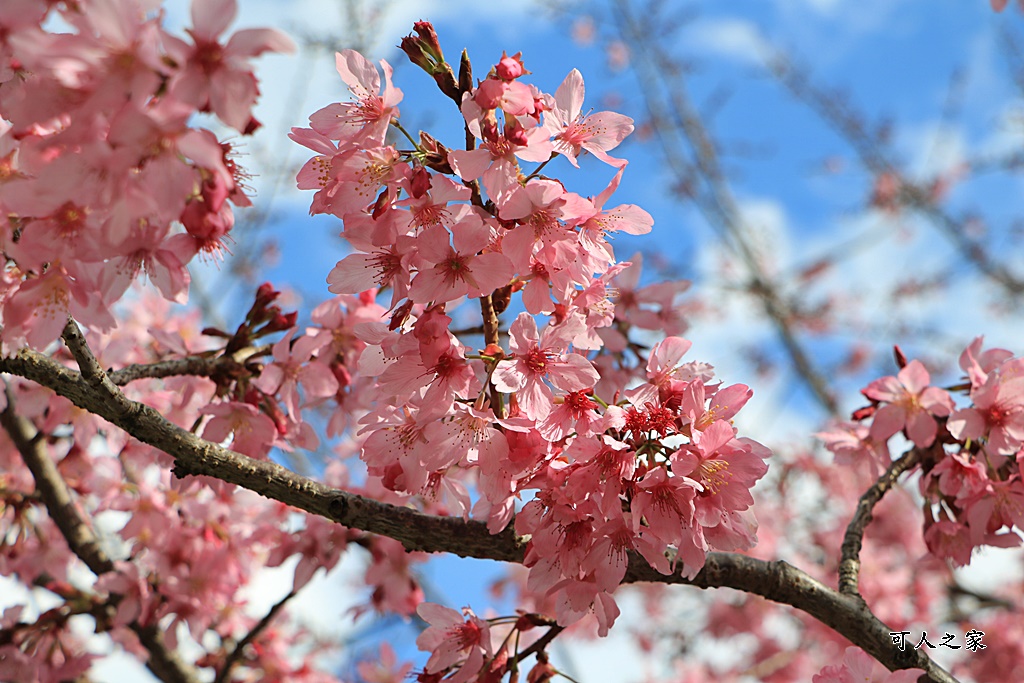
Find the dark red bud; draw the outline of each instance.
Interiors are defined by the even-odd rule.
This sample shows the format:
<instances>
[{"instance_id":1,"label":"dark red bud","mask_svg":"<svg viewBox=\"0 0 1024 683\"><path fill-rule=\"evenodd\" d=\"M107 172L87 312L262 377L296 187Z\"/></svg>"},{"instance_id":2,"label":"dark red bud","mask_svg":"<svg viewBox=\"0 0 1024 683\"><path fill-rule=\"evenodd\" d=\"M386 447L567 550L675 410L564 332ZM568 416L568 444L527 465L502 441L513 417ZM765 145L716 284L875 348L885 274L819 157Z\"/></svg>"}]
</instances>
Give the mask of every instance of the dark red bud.
<instances>
[{"instance_id":1,"label":"dark red bud","mask_svg":"<svg viewBox=\"0 0 1024 683\"><path fill-rule=\"evenodd\" d=\"M906 356L898 345L895 345L893 351L896 364L901 369L905 368L908 362Z\"/></svg>"},{"instance_id":2,"label":"dark red bud","mask_svg":"<svg viewBox=\"0 0 1024 683\"><path fill-rule=\"evenodd\" d=\"M429 191L431 182L431 174L422 166L416 166L413 171L410 183L410 194L414 199L418 199L422 197Z\"/></svg>"},{"instance_id":3,"label":"dark red bud","mask_svg":"<svg viewBox=\"0 0 1024 683\"><path fill-rule=\"evenodd\" d=\"M282 314L278 313L267 325L262 331L266 333L282 331L290 329L295 326L297 319L297 312L292 312L287 314Z\"/></svg>"},{"instance_id":4,"label":"dark red bud","mask_svg":"<svg viewBox=\"0 0 1024 683\"><path fill-rule=\"evenodd\" d=\"M872 405L870 406L866 406L857 410L852 413L852 419L856 421L860 421L873 416L876 411L876 406Z\"/></svg>"},{"instance_id":5,"label":"dark red bud","mask_svg":"<svg viewBox=\"0 0 1024 683\"><path fill-rule=\"evenodd\" d=\"M251 135L255 133L263 124L254 117L250 117L250 119L242 132L243 135Z\"/></svg>"},{"instance_id":6,"label":"dark red bud","mask_svg":"<svg viewBox=\"0 0 1024 683\"><path fill-rule=\"evenodd\" d=\"M385 188L379 195L374 204L374 207L372 211L372 216L375 220L378 218L389 209L391 205L389 193L388 189Z\"/></svg>"},{"instance_id":7,"label":"dark red bud","mask_svg":"<svg viewBox=\"0 0 1024 683\"><path fill-rule=\"evenodd\" d=\"M493 119L493 113L484 120L481 127L481 134L484 140L493 143L498 142L499 136L496 123Z\"/></svg>"},{"instance_id":8,"label":"dark red bud","mask_svg":"<svg viewBox=\"0 0 1024 683\"><path fill-rule=\"evenodd\" d=\"M505 138L514 144L521 146L526 146L528 143L528 138L525 130L518 122L514 122L505 125Z\"/></svg>"},{"instance_id":9,"label":"dark red bud","mask_svg":"<svg viewBox=\"0 0 1024 683\"><path fill-rule=\"evenodd\" d=\"M414 64L429 73L433 73L434 66L430 57L424 50L422 40L416 37L410 35L402 38L399 48L405 53Z\"/></svg>"},{"instance_id":10,"label":"dark red bud","mask_svg":"<svg viewBox=\"0 0 1024 683\"><path fill-rule=\"evenodd\" d=\"M264 308L279 297L280 292L275 290L270 282L265 282L258 287L255 299L255 304L261 308Z\"/></svg>"},{"instance_id":11,"label":"dark red bud","mask_svg":"<svg viewBox=\"0 0 1024 683\"><path fill-rule=\"evenodd\" d=\"M401 327L404 322L408 317L411 311L413 305L412 301L407 300L396 309L392 315L389 325L389 330L393 331Z\"/></svg>"}]
</instances>

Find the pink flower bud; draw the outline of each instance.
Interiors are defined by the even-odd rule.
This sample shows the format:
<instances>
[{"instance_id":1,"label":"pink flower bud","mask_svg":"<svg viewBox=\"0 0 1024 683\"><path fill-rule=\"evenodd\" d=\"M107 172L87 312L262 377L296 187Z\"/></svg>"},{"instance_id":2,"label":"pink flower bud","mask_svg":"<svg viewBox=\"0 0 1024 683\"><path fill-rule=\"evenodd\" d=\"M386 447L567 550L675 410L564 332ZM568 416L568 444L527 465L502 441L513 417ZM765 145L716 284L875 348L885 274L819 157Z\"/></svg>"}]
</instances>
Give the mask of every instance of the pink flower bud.
<instances>
[{"instance_id":1,"label":"pink flower bud","mask_svg":"<svg viewBox=\"0 0 1024 683\"><path fill-rule=\"evenodd\" d=\"M498 78L507 81L513 80L527 73L522 63L520 52L510 57L503 52L503 56L495 67L495 72Z\"/></svg>"}]
</instances>

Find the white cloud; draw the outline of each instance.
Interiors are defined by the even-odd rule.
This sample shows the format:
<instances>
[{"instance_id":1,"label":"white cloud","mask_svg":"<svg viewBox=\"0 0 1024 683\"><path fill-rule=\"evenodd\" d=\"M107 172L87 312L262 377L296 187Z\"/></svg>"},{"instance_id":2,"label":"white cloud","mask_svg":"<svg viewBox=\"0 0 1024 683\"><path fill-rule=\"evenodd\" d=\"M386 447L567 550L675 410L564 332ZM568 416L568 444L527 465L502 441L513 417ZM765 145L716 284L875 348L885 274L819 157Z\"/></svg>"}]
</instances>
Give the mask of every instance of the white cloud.
<instances>
[{"instance_id":1,"label":"white cloud","mask_svg":"<svg viewBox=\"0 0 1024 683\"><path fill-rule=\"evenodd\" d=\"M739 19L729 18L702 21L695 24L688 32L686 39L687 48L691 51L704 55L715 55L750 64L761 64L770 48L754 23Z\"/></svg>"}]
</instances>

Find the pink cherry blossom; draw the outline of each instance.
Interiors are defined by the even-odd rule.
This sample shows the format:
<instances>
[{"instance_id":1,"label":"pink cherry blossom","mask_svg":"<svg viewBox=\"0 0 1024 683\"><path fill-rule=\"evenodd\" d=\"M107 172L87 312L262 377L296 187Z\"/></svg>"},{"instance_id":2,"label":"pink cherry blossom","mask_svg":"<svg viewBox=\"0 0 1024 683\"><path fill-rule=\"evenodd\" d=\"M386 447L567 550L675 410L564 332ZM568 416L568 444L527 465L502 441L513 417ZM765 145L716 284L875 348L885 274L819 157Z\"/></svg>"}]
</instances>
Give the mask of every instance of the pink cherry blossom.
<instances>
[{"instance_id":1,"label":"pink cherry blossom","mask_svg":"<svg viewBox=\"0 0 1024 683\"><path fill-rule=\"evenodd\" d=\"M204 426L203 437L216 443L226 440L228 436L232 436L231 449L255 458L265 458L277 436L277 430L272 420L251 404L235 402L225 402L206 406L201 413L214 417Z\"/></svg>"},{"instance_id":2,"label":"pink cherry blossom","mask_svg":"<svg viewBox=\"0 0 1024 683\"><path fill-rule=\"evenodd\" d=\"M901 430L905 429L908 437L916 446L923 448L929 446L934 442L937 431L936 417L947 417L955 406L948 393L937 387L930 387L930 375L918 360L909 362L895 377L890 376L876 380L863 390L864 395L870 399L881 403L872 423L870 434L873 439L884 440Z\"/></svg>"},{"instance_id":3,"label":"pink cherry blossom","mask_svg":"<svg viewBox=\"0 0 1024 683\"><path fill-rule=\"evenodd\" d=\"M915 683L925 672L919 668L907 669L891 672L858 647L848 647L845 652L842 664L828 666L813 676L812 683Z\"/></svg>"},{"instance_id":4,"label":"pink cherry blossom","mask_svg":"<svg viewBox=\"0 0 1024 683\"><path fill-rule=\"evenodd\" d=\"M460 221L451 227L451 237L448 230L437 225L426 228L419 237L417 243L421 267L411 286L409 296L414 301L422 303L434 302L441 303L464 296L477 297L488 294L509 283L514 273L513 266L506 256L498 252L485 251L491 240L491 229L475 213L467 212Z\"/></svg>"},{"instance_id":5,"label":"pink cherry blossom","mask_svg":"<svg viewBox=\"0 0 1024 683\"><path fill-rule=\"evenodd\" d=\"M293 342L291 332L273 346L274 361L265 368L254 384L263 392L271 395L279 393L286 406L291 419L296 420L299 416L299 399L298 389L301 385L307 403L313 403L334 395L339 388L336 378L322 361L310 359L319 343L314 336L304 336Z\"/></svg>"},{"instance_id":6,"label":"pink cherry blossom","mask_svg":"<svg viewBox=\"0 0 1024 683\"><path fill-rule=\"evenodd\" d=\"M569 392L589 388L598 380L599 375L587 359L575 353L566 353L570 340L584 327L580 319L574 318L556 327L551 325L545 329L543 337L539 336L534 318L526 313L521 313L510 327L510 344L515 359L499 361L492 380L499 391L516 394L520 405L529 418L542 421L551 410L553 393L544 380L548 379L556 388Z\"/></svg>"},{"instance_id":7,"label":"pink cherry blossom","mask_svg":"<svg viewBox=\"0 0 1024 683\"><path fill-rule=\"evenodd\" d=\"M225 45L218 41L237 13L237 0L194 0L192 4L192 27L189 32L194 42L192 46L170 35L165 38L166 48L171 56L182 68L172 76L169 90L174 97L202 109L211 110L226 123L240 132L247 132L252 126L251 110L259 91L248 60L267 51L289 53L295 50L294 43L284 34L274 29L246 29L234 33Z\"/></svg>"},{"instance_id":8,"label":"pink cherry blossom","mask_svg":"<svg viewBox=\"0 0 1024 683\"><path fill-rule=\"evenodd\" d=\"M396 105L403 99L403 92L392 84L392 67L384 60L380 61L385 77L384 91L380 93L380 78L376 69L365 57L355 50L346 49L336 54L336 69L351 93L355 98L355 102L331 104L310 115L310 125L317 132L333 140L340 140L344 143L382 145L391 120L400 116Z\"/></svg>"},{"instance_id":9,"label":"pink cherry blossom","mask_svg":"<svg viewBox=\"0 0 1024 683\"><path fill-rule=\"evenodd\" d=\"M467 681L483 667L485 655L488 659L494 655L490 638L490 629L487 622L478 618L469 608L464 608L462 613L440 605L424 602L417 608L417 612L430 626L416 638L417 648L432 653L424 668L427 673L439 673L461 663L459 671L447 680L456 683Z\"/></svg>"},{"instance_id":10,"label":"pink cherry blossom","mask_svg":"<svg viewBox=\"0 0 1024 683\"><path fill-rule=\"evenodd\" d=\"M624 166L626 162L609 156L607 152L620 144L634 129L632 118L613 112L601 112L584 116L582 110L585 90L582 76L578 70L572 69L554 94L555 105L545 114L544 125L555 140L554 150L563 155L574 165L578 167L577 157L585 149L606 163L616 166Z\"/></svg>"},{"instance_id":11,"label":"pink cherry blossom","mask_svg":"<svg viewBox=\"0 0 1024 683\"><path fill-rule=\"evenodd\" d=\"M986 450L996 455L1010 455L1019 449L1024 440L1024 374L1024 362L1020 359L1008 359L988 373L980 385L972 386L971 397L974 405L957 410L950 415L947 426L953 437L960 440L975 439L986 439Z\"/></svg>"}]
</instances>

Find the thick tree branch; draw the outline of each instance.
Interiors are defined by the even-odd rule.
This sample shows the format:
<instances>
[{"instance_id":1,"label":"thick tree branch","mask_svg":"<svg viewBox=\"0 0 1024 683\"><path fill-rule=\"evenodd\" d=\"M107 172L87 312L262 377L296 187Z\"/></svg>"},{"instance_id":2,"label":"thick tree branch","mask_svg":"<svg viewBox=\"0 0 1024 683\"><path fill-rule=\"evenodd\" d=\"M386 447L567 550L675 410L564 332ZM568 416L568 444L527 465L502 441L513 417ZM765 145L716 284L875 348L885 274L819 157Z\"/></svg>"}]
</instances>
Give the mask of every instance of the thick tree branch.
<instances>
[{"instance_id":1,"label":"thick tree branch","mask_svg":"<svg viewBox=\"0 0 1024 683\"><path fill-rule=\"evenodd\" d=\"M49 514L71 549L97 576L115 570L114 563L102 549L94 533L78 510L66 483L48 454L32 423L14 412L13 398L8 391L8 406L0 415L0 423L7 432L33 476L37 490ZM200 683L198 672L181 658L178 653L165 645L162 633L156 625L143 625L133 622L128 626L136 635L142 645L150 654L146 666L157 678L168 683Z\"/></svg>"},{"instance_id":2,"label":"thick tree branch","mask_svg":"<svg viewBox=\"0 0 1024 683\"><path fill-rule=\"evenodd\" d=\"M901 475L915 466L920 460L919 452L916 448L909 451L892 463L889 469L859 498L855 513L846 530L841 548L841 558L839 566L839 590L842 594L859 596L858 584L860 564L859 554L862 548L864 533L873 516L873 509L886 493L894 486Z\"/></svg>"},{"instance_id":3,"label":"thick tree branch","mask_svg":"<svg viewBox=\"0 0 1024 683\"><path fill-rule=\"evenodd\" d=\"M99 575L114 570L114 565L102 549L92 529L87 525L77 509L69 489L47 452L34 427L30 421L15 413L13 397L8 391L7 407L0 415L0 423L8 434L36 482L36 489L49 514L74 554L79 557L94 574Z\"/></svg>"},{"instance_id":4,"label":"thick tree branch","mask_svg":"<svg viewBox=\"0 0 1024 683\"><path fill-rule=\"evenodd\" d=\"M844 595L826 586L804 572L784 561L765 561L734 553L708 553L704 568L690 581L681 576L678 570L669 576L662 576L640 558L632 557L624 582L642 581L692 585L701 588L727 587L759 595L772 601L790 605L805 612L863 649L891 670L919 667L927 672L927 681L938 683L957 683L955 678L928 658L922 650L899 650L892 642L890 635L891 629L878 619L859 596Z\"/></svg>"},{"instance_id":5,"label":"thick tree branch","mask_svg":"<svg viewBox=\"0 0 1024 683\"><path fill-rule=\"evenodd\" d=\"M76 327L64 337L76 358L80 359L84 372L77 373L36 352L22 349L14 358L0 360L0 370L18 374L50 388L82 408L107 419L141 441L170 454L175 460L175 475L206 475L247 488L264 496L332 520L350 528L384 535L399 541L408 550L451 553L459 556L522 563L527 542L510 528L491 536L484 523L448 517L437 517L358 496L300 476L275 463L255 460L208 442L171 423L152 408L125 398L96 364ZM873 615L860 597L840 594L784 561L768 562L737 554L709 552L705 566L692 580L682 576L679 569L667 577L655 572L640 555L632 554L625 582L653 582L694 585L701 588L728 587L751 593L800 609L837 631L891 669L922 667L934 683L955 683L955 679L928 658L924 651L901 651L891 644L890 629Z\"/></svg>"}]
</instances>

